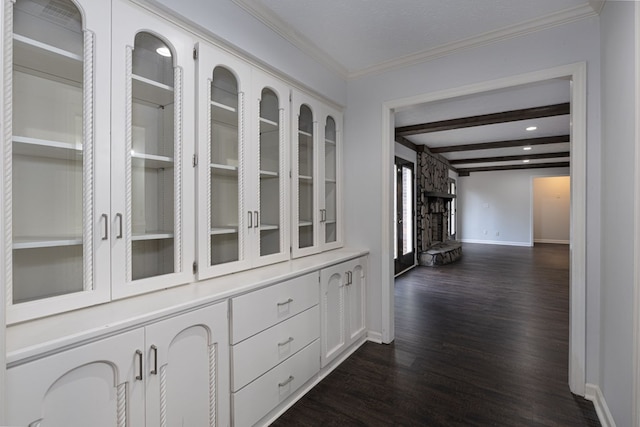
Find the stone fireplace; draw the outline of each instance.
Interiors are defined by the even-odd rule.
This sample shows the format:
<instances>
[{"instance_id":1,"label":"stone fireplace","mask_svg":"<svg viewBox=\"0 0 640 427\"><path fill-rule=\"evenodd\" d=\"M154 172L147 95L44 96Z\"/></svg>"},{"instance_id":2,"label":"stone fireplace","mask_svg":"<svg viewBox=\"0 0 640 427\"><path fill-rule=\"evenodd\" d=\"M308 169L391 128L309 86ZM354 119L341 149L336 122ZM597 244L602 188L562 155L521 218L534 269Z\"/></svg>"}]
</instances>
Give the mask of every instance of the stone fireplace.
<instances>
[{"instance_id":1,"label":"stone fireplace","mask_svg":"<svg viewBox=\"0 0 640 427\"><path fill-rule=\"evenodd\" d=\"M418 204L418 256L420 265L432 266L450 263L461 257L461 244L455 240L451 240L449 224L451 202L455 195L449 194L450 183L449 174L449 166L437 157L427 152L420 152L418 156L419 165L418 190L419 197Z\"/></svg>"}]
</instances>

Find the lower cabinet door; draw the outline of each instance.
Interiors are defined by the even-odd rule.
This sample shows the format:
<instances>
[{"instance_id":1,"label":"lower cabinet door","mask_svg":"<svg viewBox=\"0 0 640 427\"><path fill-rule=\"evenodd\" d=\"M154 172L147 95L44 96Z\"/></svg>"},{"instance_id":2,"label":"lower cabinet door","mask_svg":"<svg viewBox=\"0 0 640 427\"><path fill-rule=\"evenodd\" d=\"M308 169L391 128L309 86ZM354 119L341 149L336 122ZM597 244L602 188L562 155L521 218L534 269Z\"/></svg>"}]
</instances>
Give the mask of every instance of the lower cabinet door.
<instances>
[{"instance_id":1,"label":"lower cabinet door","mask_svg":"<svg viewBox=\"0 0 640 427\"><path fill-rule=\"evenodd\" d=\"M319 341L316 340L287 360L264 374L237 392L233 394L233 421L235 427L252 426L278 405L283 402L312 377L319 372L319 354L320 348Z\"/></svg>"},{"instance_id":2,"label":"lower cabinet door","mask_svg":"<svg viewBox=\"0 0 640 427\"><path fill-rule=\"evenodd\" d=\"M12 367L7 372L7 425L36 427L45 426L83 427L125 427L144 426L144 382L137 379L141 375L143 332L141 328L55 354L30 362Z\"/></svg>"},{"instance_id":3,"label":"lower cabinet door","mask_svg":"<svg viewBox=\"0 0 640 427\"><path fill-rule=\"evenodd\" d=\"M230 421L229 384L229 361L227 317L227 302L189 312L145 327L146 359L146 426L228 426Z\"/></svg>"},{"instance_id":4,"label":"lower cabinet door","mask_svg":"<svg viewBox=\"0 0 640 427\"><path fill-rule=\"evenodd\" d=\"M347 339L345 335L346 325L346 309L345 304L346 290L345 286L347 274L344 264L341 264L321 270L321 316L322 350L321 358L323 367L333 360L335 357L343 351L347 344Z\"/></svg>"}]
</instances>

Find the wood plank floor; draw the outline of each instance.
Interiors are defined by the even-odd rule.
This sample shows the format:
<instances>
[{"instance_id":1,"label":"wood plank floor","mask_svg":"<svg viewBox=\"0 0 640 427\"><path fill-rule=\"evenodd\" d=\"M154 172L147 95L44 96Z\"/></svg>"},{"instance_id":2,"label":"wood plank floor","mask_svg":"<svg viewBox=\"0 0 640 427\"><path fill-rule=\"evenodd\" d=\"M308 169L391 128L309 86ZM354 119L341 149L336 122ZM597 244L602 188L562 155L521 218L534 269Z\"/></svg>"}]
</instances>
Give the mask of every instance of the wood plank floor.
<instances>
[{"instance_id":1,"label":"wood plank floor","mask_svg":"<svg viewBox=\"0 0 640 427\"><path fill-rule=\"evenodd\" d=\"M567 385L568 359L569 255L567 245L537 245L533 248L464 244L463 257L458 263L437 268L419 267L396 279L396 340L390 345L366 343L348 359L275 422L274 426L414 426L600 426L592 403L571 394Z\"/></svg>"}]
</instances>

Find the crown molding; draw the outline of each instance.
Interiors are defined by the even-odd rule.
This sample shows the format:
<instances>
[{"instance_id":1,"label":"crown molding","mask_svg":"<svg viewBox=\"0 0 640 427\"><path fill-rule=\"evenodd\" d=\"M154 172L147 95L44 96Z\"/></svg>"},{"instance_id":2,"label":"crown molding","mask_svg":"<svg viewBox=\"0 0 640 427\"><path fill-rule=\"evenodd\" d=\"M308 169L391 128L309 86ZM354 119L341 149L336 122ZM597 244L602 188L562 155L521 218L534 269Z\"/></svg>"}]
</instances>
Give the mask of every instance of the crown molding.
<instances>
[{"instance_id":1,"label":"crown molding","mask_svg":"<svg viewBox=\"0 0 640 427\"><path fill-rule=\"evenodd\" d=\"M461 51L486 45L536 32L598 15L591 4L579 6L520 23L454 42L445 44L435 48L404 56L353 72L349 73L348 79L353 79L372 74L376 74L407 66L424 62ZM591 2L599 3L599 0L591 0Z\"/></svg>"},{"instance_id":2,"label":"crown molding","mask_svg":"<svg viewBox=\"0 0 640 427\"><path fill-rule=\"evenodd\" d=\"M270 10L255 0L233 0L231 1L253 16L273 31L298 48L341 76L344 80L349 77L349 71L341 64L326 52L320 48L307 37L301 34L293 27Z\"/></svg>"}]
</instances>

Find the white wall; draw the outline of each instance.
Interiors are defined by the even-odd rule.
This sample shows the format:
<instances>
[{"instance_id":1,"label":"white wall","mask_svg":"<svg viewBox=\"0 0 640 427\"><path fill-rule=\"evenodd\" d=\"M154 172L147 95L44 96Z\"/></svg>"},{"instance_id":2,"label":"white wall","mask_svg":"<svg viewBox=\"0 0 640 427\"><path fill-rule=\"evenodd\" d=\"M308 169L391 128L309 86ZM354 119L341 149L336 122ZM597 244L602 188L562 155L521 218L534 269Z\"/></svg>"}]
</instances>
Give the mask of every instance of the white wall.
<instances>
[{"instance_id":1,"label":"white wall","mask_svg":"<svg viewBox=\"0 0 640 427\"><path fill-rule=\"evenodd\" d=\"M343 106L346 102L346 81L337 74L315 60L311 56L304 54L293 45L281 37L257 19L229 0L135 0L162 6L181 16L191 22L206 29L220 39L247 53L273 68L287 75L337 103Z\"/></svg>"},{"instance_id":2,"label":"white wall","mask_svg":"<svg viewBox=\"0 0 640 427\"><path fill-rule=\"evenodd\" d=\"M468 242L522 246L533 246L532 234L533 210L532 178L538 176L543 176L568 174L568 168L557 168L470 173L470 176L458 178L458 187L459 241Z\"/></svg>"},{"instance_id":3,"label":"white wall","mask_svg":"<svg viewBox=\"0 0 640 427\"><path fill-rule=\"evenodd\" d=\"M632 342L633 265L637 258L634 254L633 234L634 230L634 166L635 122L637 115L635 107L635 74L639 72L635 63L635 24L634 19L636 2L612 2L608 1L601 12L602 108L602 186L602 235L601 344L600 387L617 426L632 426Z\"/></svg>"},{"instance_id":4,"label":"white wall","mask_svg":"<svg viewBox=\"0 0 640 427\"><path fill-rule=\"evenodd\" d=\"M388 259L382 259L382 230L391 230L391 225L383 223L381 186L392 178L382 176L382 144L388 144L389 135L382 135L383 103L421 94L425 94L583 61L587 62L587 122L587 225L588 243L586 264L587 288L587 382L598 383L599 350L598 331L599 326L600 250L600 85L599 23L595 17L561 26L450 55L423 63L380 74L365 76L349 82L345 130L345 162L354 166L345 170L345 199L358 201L346 204L346 239L349 244L369 247L371 251L370 274L368 285L368 304L370 325L373 330L383 333L382 291L387 289L389 277L382 277L382 271L390 268ZM384 236L385 241L391 237Z\"/></svg>"},{"instance_id":5,"label":"white wall","mask_svg":"<svg viewBox=\"0 0 640 427\"><path fill-rule=\"evenodd\" d=\"M552 177L543 177L533 178L533 233L534 243L561 243L568 244L570 241L570 213L571 201L570 180L570 176L556 176Z\"/></svg>"}]
</instances>

